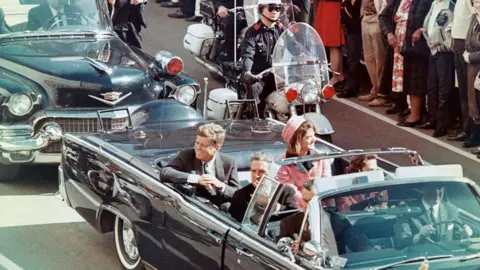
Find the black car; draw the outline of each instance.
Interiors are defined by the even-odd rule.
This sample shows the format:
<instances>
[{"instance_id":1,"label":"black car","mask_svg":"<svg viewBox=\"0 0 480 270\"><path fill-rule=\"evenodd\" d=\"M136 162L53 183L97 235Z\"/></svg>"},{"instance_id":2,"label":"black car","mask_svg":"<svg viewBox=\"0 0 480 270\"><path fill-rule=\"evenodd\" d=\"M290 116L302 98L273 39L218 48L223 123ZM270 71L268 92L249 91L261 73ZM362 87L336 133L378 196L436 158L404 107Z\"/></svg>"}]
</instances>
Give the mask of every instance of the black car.
<instances>
[{"instance_id":1,"label":"black car","mask_svg":"<svg viewBox=\"0 0 480 270\"><path fill-rule=\"evenodd\" d=\"M0 5L0 171L0 182L14 179L21 164L30 164L58 163L60 159L62 133L95 132L100 129L97 111L125 107L129 107L131 111L151 101L159 99L173 99L184 105L196 109L196 100L201 88L197 82L182 72L183 63L180 58L166 51L160 51L153 56L147 54L137 48L125 44L112 29L109 11L105 0L72 0L68 1L46 0L1 0ZM124 111L115 113L101 113L103 124L103 130L108 131L124 128L127 124L128 114Z\"/></svg>"},{"instance_id":2,"label":"black car","mask_svg":"<svg viewBox=\"0 0 480 270\"><path fill-rule=\"evenodd\" d=\"M286 255L287 248L278 244L279 221L269 222L272 215L283 218L298 213L300 209L277 212L274 207L282 191L286 186L280 184L271 177L264 177L262 185L268 180L271 191L268 204L261 213L255 206L259 200L258 187L249 204L243 222L239 222L194 192L190 186L162 182L159 173L180 150L193 147L198 126L210 121L199 119L156 122L153 118L139 122L141 126L117 132L80 135L66 134L63 143L62 161L59 167L59 189L66 203L75 210L91 225L101 233L114 232L115 245L120 262L124 269L142 269L144 265L159 269L325 269L317 262L316 246L306 245L305 252L316 259ZM250 183L250 155L261 150L278 159L288 148L281 136L285 124L271 120L232 120L227 121L213 121L226 129L226 137L222 152L234 157L239 173L239 181L243 187ZM383 178L394 179L398 165L378 158L381 170L351 176L343 174L351 156L367 154L392 153L409 154L417 164L422 164L422 160L415 152L401 148L395 148L378 151L344 151L320 139L316 145L317 150L326 153L312 158L329 159L332 165L333 178L316 180L327 195L346 194L353 190L361 194L368 194L374 191L376 184L383 187L392 185ZM359 253L348 254L348 258L356 269L364 262L379 265L404 259L402 251L386 250L381 261L375 261L376 253L371 251L366 257ZM375 246L390 241L393 235L376 230L364 231ZM385 213L367 211L363 213L350 213L353 219L377 214L387 218L405 212L393 210ZM470 211L478 212L479 207L472 200L475 195L465 193L469 189L459 179L456 187L469 196ZM293 158L277 161L278 165L303 161ZM469 218L469 223L477 235L480 231L477 223ZM361 228L359 222L358 229L371 229L379 224L363 224ZM345 186L346 180L360 185L355 189ZM336 266L343 261L340 257L332 261L333 257L328 259ZM139 114L133 122L150 118ZM450 174L458 169L449 167L443 170ZM393 190L389 195L396 204L398 198L393 195ZM275 166L268 171L270 176L275 175ZM417 195L403 190L398 195L406 194ZM432 168L435 173L442 172L441 168ZM422 169L422 175L426 175L427 169ZM344 186L334 186L335 181ZM317 206L309 211L319 211ZM370 190L362 193L361 188ZM312 236L318 237L314 230ZM412 256L419 253L412 251ZM468 213L463 216L468 219Z\"/></svg>"}]
</instances>

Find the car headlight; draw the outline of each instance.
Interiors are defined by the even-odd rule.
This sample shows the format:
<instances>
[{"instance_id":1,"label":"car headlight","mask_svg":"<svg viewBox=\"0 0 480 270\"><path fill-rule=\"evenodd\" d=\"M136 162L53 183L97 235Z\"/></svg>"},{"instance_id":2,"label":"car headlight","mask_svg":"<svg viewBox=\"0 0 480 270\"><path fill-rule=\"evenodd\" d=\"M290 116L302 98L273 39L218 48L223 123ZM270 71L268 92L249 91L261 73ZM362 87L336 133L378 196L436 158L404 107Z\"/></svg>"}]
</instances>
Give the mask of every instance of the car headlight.
<instances>
[{"instance_id":1,"label":"car headlight","mask_svg":"<svg viewBox=\"0 0 480 270\"><path fill-rule=\"evenodd\" d=\"M301 97L304 103L308 103L307 104L316 102L317 100L318 102L318 91L316 87L312 84L309 83L305 85L304 86L301 91Z\"/></svg>"},{"instance_id":2,"label":"car headlight","mask_svg":"<svg viewBox=\"0 0 480 270\"><path fill-rule=\"evenodd\" d=\"M16 116L23 116L29 113L31 110L33 106L33 102L30 96L26 94L21 93L19 94L15 94L11 95L8 102L8 106L9 112Z\"/></svg>"},{"instance_id":3,"label":"car headlight","mask_svg":"<svg viewBox=\"0 0 480 270\"><path fill-rule=\"evenodd\" d=\"M181 87L180 85L176 91L176 100L186 105L191 105L195 100L197 94L196 91L195 87L194 87L190 85L182 85Z\"/></svg>"}]
</instances>

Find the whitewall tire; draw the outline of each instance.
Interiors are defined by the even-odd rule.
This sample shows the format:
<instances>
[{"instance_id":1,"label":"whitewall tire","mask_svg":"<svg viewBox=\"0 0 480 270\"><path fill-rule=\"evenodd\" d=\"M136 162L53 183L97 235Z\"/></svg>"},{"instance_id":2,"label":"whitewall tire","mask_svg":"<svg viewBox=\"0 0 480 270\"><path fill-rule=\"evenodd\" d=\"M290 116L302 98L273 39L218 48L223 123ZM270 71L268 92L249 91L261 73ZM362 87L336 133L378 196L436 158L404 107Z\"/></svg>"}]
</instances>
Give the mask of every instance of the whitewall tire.
<instances>
[{"instance_id":1,"label":"whitewall tire","mask_svg":"<svg viewBox=\"0 0 480 270\"><path fill-rule=\"evenodd\" d=\"M117 216L115 219L114 233L117 255L123 268L129 270L134 270L145 269L144 265L140 256L137 244L135 232L132 225L129 221L125 221Z\"/></svg>"}]
</instances>

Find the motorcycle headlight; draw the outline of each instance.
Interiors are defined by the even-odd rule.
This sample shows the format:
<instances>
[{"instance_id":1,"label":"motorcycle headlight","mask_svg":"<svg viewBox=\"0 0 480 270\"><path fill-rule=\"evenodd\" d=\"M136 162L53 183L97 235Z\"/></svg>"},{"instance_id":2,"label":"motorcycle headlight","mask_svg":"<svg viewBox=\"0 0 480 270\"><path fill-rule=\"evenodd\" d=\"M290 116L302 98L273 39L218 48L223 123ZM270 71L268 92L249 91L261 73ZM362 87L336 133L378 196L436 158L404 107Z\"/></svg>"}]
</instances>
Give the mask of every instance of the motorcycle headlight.
<instances>
[{"instance_id":1,"label":"motorcycle headlight","mask_svg":"<svg viewBox=\"0 0 480 270\"><path fill-rule=\"evenodd\" d=\"M308 103L307 104L316 102L317 100L318 102L318 91L316 87L312 84L305 84L301 91L301 97L304 103Z\"/></svg>"},{"instance_id":2,"label":"motorcycle headlight","mask_svg":"<svg viewBox=\"0 0 480 270\"><path fill-rule=\"evenodd\" d=\"M182 85L184 86L179 86L179 87L176 92L176 97L177 101L189 106L190 105L195 101L197 93L195 87L190 85Z\"/></svg>"},{"instance_id":3,"label":"motorcycle headlight","mask_svg":"<svg viewBox=\"0 0 480 270\"><path fill-rule=\"evenodd\" d=\"M10 96L8 103L8 108L10 112L11 113L16 116L23 116L29 113L31 110L33 106L33 102L30 96L26 94L21 93L19 94L14 94Z\"/></svg>"}]
</instances>

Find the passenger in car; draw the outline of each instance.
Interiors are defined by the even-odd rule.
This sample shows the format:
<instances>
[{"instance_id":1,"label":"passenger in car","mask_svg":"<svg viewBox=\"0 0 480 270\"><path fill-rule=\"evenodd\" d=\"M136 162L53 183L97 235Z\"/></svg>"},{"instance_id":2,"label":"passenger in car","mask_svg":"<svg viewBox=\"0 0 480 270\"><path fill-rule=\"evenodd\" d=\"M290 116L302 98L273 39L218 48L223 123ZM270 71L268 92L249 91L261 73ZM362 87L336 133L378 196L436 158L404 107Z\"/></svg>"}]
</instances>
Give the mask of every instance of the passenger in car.
<instances>
[{"instance_id":1,"label":"passenger in car","mask_svg":"<svg viewBox=\"0 0 480 270\"><path fill-rule=\"evenodd\" d=\"M397 217L394 229L395 235L395 244L397 249L401 249L414 244L420 244L436 242L447 242L453 240L454 232L455 225L463 224L459 217L458 208L453 204L443 201L445 190L444 186L430 186L423 189L422 199L417 204L409 203L409 207L419 207L423 211L419 216L406 215ZM464 224L461 229L462 233L464 237L469 237L474 233L468 225Z\"/></svg>"},{"instance_id":2,"label":"passenger in car","mask_svg":"<svg viewBox=\"0 0 480 270\"><path fill-rule=\"evenodd\" d=\"M5 14L2 8L0 8L0 34L4 34L12 32L11 31L10 27L8 25L5 20Z\"/></svg>"},{"instance_id":3,"label":"passenger in car","mask_svg":"<svg viewBox=\"0 0 480 270\"><path fill-rule=\"evenodd\" d=\"M81 14L80 9L76 6L67 4L63 4L63 1L57 0L47 0L47 4L43 4L31 9L28 14L28 21L27 25L26 30L35 31L39 30L41 28L47 28L44 30L47 30L55 24L57 26L76 25L80 24L82 18L76 14Z\"/></svg>"},{"instance_id":4,"label":"passenger in car","mask_svg":"<svg viewBox=\"0 0 480 270\"><path fill-rule=\"evenodd\" d=\"M294 251L302 248L303 244L311 240L311 233L309 227L309 220L307 219L304 227L304 231L300 232L307 208L309 202L317 193L314 182L313 180L304 183L301 191L302 197L302 205L303 211L292 215L282 220L280 226L280 232L279 239L289 237L295 240L292 249ZM374 249L374 248L366 236L357 232L352 226L348 220L341 217L337 214L331 212L330 220L339 251L339 255L345 253L345 245L354 252L364 251ZM301 240L299 234L301 233Z\"/></svg>"},{"instance_id":5,"label":"passenger in car","mask_svg":"<svg viewBox=\"0 0 480 270\"><path fill-rule=\"evenodd\" d=\"M358 210L364 210L368 208L384 208L388 207L388 194L386 190L379 192L372 192L368 194L360 194L351 196L347 196L341 197L336 199L336 204L340 212L343 212L351 210L355 211ZM377 160L376 155L362 155L356 157L352 159L349 165L346 169L346 174L352 173L372 171L378 169Z\"/></svg>"},{"instance_id":6,"label":"passenger in car","mask_svg":"<svg viewBox=\"0 0 480 270\"><path fill-rule=\"evenodd\" d=\"M288 146L287 151L281 158L299 157L308 155L316 152L315 148L316 136L315 138L316 128L312 122L306 120L303 116L292 116L289 120L284 128L282 135ZM312 162L306 162L296 165L294 164L282 166L278 172L277 179L283 184L289 185L296 190L295 198L298 206L301 207L302 201L301 188L304 183L317 177L331 177L331 168L329 160L320 160Z\"/></svg>"},{"instance_id":7,"label":"passenger in car","mask_svg":"<svg viewBox=\"0 0 480 270\"><path fill-rule=\"evenodd\" d=\"M268 170L273 160L271 156L266 153L256 152L250 159L251 181L252 183L236 191L233 196L229 210L229 212L233 218L242 223L242 221L252 196L261 180ZM277 202L277 211L288 210L298 208L294 196L295 192L291 187L286 186Z\"/></svg>"},{"instance_id":8,"label":"passenger in car","mask_svg":"<svg viewBox=\"0 0 480 270\"><path fill-rule=\"evenodd\" d=\"M219 125L212 123L202 125L198 128L196 140L194 149L180 151L174 159L161 171L160 176L161 181L181 184L186 183L197 186L197 195L210 200L215 205L219 207L224 203L229 201L239 186L237 167L234 159L225 154L219 152L225 140L225 130Z\"/></svg>"}]
</instances>

